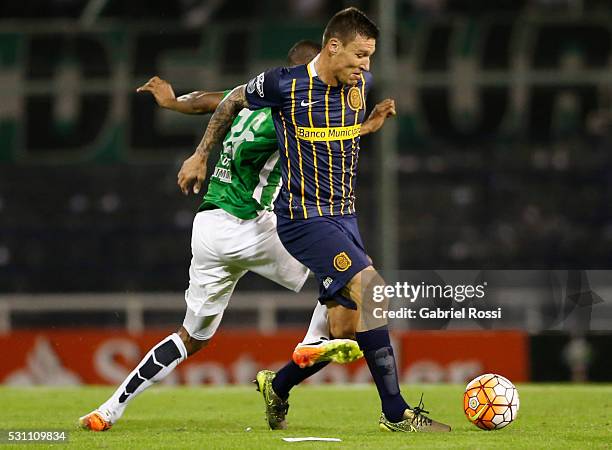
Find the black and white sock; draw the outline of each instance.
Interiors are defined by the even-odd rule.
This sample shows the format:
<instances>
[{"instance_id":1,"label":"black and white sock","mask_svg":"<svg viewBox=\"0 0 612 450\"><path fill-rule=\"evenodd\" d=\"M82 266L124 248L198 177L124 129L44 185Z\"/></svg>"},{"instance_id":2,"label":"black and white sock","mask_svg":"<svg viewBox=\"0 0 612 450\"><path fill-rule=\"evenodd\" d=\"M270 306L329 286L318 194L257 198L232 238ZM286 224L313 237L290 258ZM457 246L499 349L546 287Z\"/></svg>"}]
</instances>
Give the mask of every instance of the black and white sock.
<instances>
[{"instance_id":1,"label":"black and white sock","mask_svg":"<svg viewBox=\"0 0 612 450\"><path fill-rule=\"evenodd\" d=\"M164 379L167 375L173 371L175 367L187 358L187 351L184 344L178 334L174 333L164 339L149 351L134 370L130 373L109 399L98 408L113 424L120 418L129 402L134 399L137 395L155 383Z\"/></svg>"}]
</instances>

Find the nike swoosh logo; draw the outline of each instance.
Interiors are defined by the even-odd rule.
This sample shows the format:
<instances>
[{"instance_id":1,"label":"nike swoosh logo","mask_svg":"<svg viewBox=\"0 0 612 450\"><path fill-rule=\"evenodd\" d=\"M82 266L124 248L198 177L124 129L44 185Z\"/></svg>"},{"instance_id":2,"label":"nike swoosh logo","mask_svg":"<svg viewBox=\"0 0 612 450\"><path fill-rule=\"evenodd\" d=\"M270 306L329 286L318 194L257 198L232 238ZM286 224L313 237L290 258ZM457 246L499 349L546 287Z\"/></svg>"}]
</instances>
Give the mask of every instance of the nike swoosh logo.
<instances>
[{"instance_id":1,"label":"nike swoosh logo","mask_svg":"<svg viewBox=\"0 0 612 450\"><path fill-rule=\"evenodd\" d=\"M477 412L474 415L470 416L470 420L474 421L478 419L485 410L487 407L487 405L483 405L481 409Z\"/></svg>"},{"instance_id":2,"label":"nike swoosh logo","mask_svg":"<svg viewBox=\"0 0 612 450\"><path fill-rule=\"evenodd\" d=\"M305 107L307 107L319 102L320 102L320 100L318 101L307 102L304 100L302 100L300 104L300 106Z\"/></svg>"}]
</instances>

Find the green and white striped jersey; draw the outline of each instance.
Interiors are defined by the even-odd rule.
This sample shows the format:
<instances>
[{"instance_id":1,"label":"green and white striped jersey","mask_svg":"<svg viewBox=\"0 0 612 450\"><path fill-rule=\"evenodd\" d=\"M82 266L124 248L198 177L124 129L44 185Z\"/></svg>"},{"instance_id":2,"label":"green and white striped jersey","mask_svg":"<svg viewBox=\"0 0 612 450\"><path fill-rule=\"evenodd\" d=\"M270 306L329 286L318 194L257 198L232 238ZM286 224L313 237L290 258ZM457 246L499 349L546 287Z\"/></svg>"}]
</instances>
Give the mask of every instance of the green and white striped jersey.
<instances>
[{"instance_id":1,"label":"green and white striped jersey","mask_svg":"<svg viewBox=\"0 0 612 450\"><path fill-rule=\"evenodd\" d=\"M272 210L272 204L279 189L281 175L278 163L278 144L270 109L266 108L256 111L243 109L235 119L230 130L223 141L223 149L209 181L208 189L198 211L220 208L240 219L251 219L256 217L260 210Z\"/></svg>"}]
</instances>

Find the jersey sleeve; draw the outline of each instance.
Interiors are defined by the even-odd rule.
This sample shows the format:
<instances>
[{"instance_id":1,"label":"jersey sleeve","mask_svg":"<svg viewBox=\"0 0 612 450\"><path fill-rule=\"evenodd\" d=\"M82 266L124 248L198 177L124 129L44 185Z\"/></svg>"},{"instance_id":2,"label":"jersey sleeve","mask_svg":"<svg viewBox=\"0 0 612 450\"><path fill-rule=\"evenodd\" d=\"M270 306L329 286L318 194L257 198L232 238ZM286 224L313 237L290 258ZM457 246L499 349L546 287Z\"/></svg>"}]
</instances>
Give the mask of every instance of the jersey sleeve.
<instances>
[{"instance_id":1,"label":"jersey sleeve","mask_svg":"<svg viewBox=\"0 0 612 450\"><path fill-rule=\"evenodd\" d=\"M370 71L365 71L363 72L365 85L364 84L365 90L365 97L367 97L373 86L373 77Z\"/></svg>"},{"instance_id":2,"label":"jersey sleeve","mask_svg":"<svg viewBox=\"0 0 612 450\"><path fill-rule=\"evenodd\" d=\"M246 98L249 104L249 109L259 109L267 107L278 107L282 105L280 87L279 89L282 68L275 68L261 73L247 83L246 88Z\"/></svg>"}]
</instances>

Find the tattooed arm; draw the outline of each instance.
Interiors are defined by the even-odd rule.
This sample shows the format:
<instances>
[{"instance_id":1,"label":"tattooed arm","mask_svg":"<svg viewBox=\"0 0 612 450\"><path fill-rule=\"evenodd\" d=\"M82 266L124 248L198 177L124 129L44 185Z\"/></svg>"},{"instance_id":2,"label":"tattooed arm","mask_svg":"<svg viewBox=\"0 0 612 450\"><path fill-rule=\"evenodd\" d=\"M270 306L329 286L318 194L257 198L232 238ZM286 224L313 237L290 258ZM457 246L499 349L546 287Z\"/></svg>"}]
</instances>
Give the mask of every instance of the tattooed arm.
<instances>
[{"instance_id":1,"label":"tattooed arm","mask_svg":"<svg viewBox=\"0 0 612 450\"><path fill-rule=\"evenodd\" d=\"M198 194L206 177L206 165L209 153L214 145L222 140L229 130L234 119L238 114L241 109L248 107L248 103L245 96L245 85L237 86L218 106L210 120L204 135L200 143L192 156L185 160L178 174L178 184L182 192L187 195L192 188L195 194Z\"/></svg>"}]
</instances>

